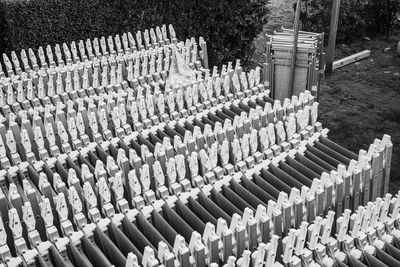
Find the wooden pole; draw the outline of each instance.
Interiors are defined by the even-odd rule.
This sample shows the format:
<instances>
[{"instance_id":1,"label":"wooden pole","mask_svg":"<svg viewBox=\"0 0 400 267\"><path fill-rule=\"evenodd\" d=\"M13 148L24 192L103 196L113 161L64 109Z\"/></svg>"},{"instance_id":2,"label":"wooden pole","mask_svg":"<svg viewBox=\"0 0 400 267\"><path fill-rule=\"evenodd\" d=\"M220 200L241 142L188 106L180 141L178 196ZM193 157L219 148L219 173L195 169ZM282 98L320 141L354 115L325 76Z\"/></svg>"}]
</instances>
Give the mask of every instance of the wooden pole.
<instances>
[{"instance_id":1,"label":"wooden pole","mask_svg":"<svg viewBox=\"0 0 400 267\"><path fill-rule=\"evenodd\" d=\"M297 0L296 11L294 25L293 45L292 50L292 56L290 72L289 89L289 95L286 97L291 98L294 92L295 70L296 66L297 48L299 31L300 24L299 19L300 21L301 4L301 0Z\"/></svg>"},{"instance_id":2,"label":"wooden pole","mask_svg":"<svg viewBox=\"0 0 400 267\"><path fill-rule=\"evenodd\" d=\"M334 56L335 52L336 37L337 35L338 23L340 7L340 0L333 0L331 15L330 28L330 32L327 51L326 58L326 69L325 74L327 75L331 75L333 67Z\"/></svg>"}]
</instances>

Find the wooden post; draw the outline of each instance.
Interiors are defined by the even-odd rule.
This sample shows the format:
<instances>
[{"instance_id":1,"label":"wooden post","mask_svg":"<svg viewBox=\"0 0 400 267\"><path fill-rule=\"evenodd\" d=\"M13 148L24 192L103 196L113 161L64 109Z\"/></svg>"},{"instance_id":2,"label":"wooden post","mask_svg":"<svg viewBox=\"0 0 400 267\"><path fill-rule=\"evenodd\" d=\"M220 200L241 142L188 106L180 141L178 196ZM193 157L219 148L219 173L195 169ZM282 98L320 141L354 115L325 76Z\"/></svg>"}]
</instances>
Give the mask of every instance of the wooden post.
<instances>
[{"instance_id":1,"label":"wooden post","mask_svg":"<svg viewBox=\"0 0 400 267\"><path fill-rule=\"evenodd\" d=\"M290 72L289 89L289 95L286 97L291 98L292 94L293 96L294 90L295 71L296 65L297 49L299 30L300 25L299 20L300 20L301 4L301 0L297 0L296 11L294 25L293 45L292 52L292 56Z\"/></svg>"},{"instance_id":2,"label":"wooden post","mask_svg":"<svg viewBox=\"0 0 400 267\"><path fill-rule=\"evenodd\" d=\"M207 45L203 37L200 37L199 42L199 46L200 46L202 50L200 52L200 56L202 59L202 63L204 68L207 69L209 68L208 61Z\"/></svg>"},{"instance_id":3,"label":"wooden post","mask_svg":"<svg viewBox=\"0 0 400 267\"><path fill-rule=\"evenodd\" d=\"M340 5L340 0L333 0L332 8L331 12L330 31L330 32L327 51L326 58L326 70L325 74L327 75L331 75L333 67L333 63L335 51L336 38L337 34L338 24Z\"/></svg>"}]
</instances>

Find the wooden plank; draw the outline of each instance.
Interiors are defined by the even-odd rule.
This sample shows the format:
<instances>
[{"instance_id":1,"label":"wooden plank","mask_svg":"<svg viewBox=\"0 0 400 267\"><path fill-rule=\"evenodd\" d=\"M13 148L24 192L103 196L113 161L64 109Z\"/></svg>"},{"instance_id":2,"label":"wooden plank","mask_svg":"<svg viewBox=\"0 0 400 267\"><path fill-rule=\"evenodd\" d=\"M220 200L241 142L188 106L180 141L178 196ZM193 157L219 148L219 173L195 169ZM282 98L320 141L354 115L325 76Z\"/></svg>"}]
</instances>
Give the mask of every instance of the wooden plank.
<instances>
[{"instance_id":1,"label":"wooden plank","mask_svg":"<svg viewBox=\"0 0 400 267\"><path fill-rule=\"evenodd\" d=\"M332 9L331 11L330 32L327 51L326 56L326 75L330 75L332 72L333 63L335 51L336 39L338 24L340 5L340 0L333 0Z\"/></svg>"},{"instance_id":2,"label":"wooden plank","mask_svg":"<svg viewBox=\"0 0 400 267\"><path fill-rule=\"evenodd\" d=\"M366 58L370 56L371 52L370 50L365 50L363 51L358 53L344 58L336 61L333 64L333 70L337 69L344 66L351 64L355 62Z\"/></svg>"}]
</instances>

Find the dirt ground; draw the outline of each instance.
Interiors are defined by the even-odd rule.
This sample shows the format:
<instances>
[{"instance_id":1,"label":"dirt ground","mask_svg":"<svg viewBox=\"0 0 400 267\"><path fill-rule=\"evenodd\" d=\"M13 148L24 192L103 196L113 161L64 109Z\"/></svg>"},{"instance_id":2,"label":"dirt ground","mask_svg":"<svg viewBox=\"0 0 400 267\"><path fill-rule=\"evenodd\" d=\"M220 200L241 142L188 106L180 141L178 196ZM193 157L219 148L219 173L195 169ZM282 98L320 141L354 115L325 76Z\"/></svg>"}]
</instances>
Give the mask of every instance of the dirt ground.
<instances>
[{"instance_id":1,"label":"dirt ground","mask_svg":"<svg viewBox=\"0 0 400 267\"><path fill-rule=\"evenodd\" d=\"M380 138L386 133L392 137L393 149L390 192L394 193L400 189L400 61L400 57L396 55L396 46L400 38L400 33L396 33L388 42L382 38L369 41L365 40L359 41L348 46L338 45L337 54L338 59L367 49L372 51L370 57L354 64L335 70L331 77L326 77L322 82L320 98L320 120L326 128L330 129L329 135L332 140L357 153L361 149L367 149L375 138Z\"/></svg>"},{"instance_id":2,"label":"dirt ground","mask_svg":"<svg viewBox=\"0 0 400 267\"><path fill-rule=\"evenodd\" d=\"M396 47L400 39L400 29L387 40L381 38L370 40L364 39L348 45L337 45L335 60L367 49L371 51L371 56L364 60L341 68L334 71L331 77L325 77L322 81L320 97L320 120L326 128L330 129L329 137L339 144L357 153L361 149L367 149L375 138L382 138L383 134L388 134L392 137L393 147L390 192L395 194L400 188L400 57L396 55ZM271 19L265 27L263 32L255 42L257 49L253 59L259 63L264 62L265 34L269 34L283 26L292 28L293 22L293 2L286 0L271 0Z\"/></svg>"}]
</instances>

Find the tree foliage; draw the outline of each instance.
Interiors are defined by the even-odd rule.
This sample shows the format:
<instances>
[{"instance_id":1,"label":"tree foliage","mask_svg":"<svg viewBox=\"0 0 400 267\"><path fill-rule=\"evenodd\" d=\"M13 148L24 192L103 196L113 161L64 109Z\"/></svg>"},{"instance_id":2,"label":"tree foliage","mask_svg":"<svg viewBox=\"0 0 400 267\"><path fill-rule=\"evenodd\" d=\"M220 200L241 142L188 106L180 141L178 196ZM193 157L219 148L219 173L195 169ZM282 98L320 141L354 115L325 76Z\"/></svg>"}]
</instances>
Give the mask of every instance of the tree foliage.
<instances>
[{"instance_id":1,"label":"tree foliage","mask_svg":"<svg viewBox=\"0 0 400 267\"><path fill-rule=\"evenodd\" d=\"M210 64L216 64L237 58L248 58L253 48L253 40L262 30L263 26L266 22L268 13L267 4L268 0L200 0L114 0L83 0L0 0L0 52L17 51L24 48L36 48L50 44L84 40L90 38L120 34L127 31L134 32L163 24L173 24L179 39L203 36L207 42L210 60Z\"/></svg>"},{"instance_id":2,"label":"tree foliage","mask_svg":"<svg viewBox=\"0 0 400 267\"><path fill-rule=\"evenodd\" d=\"M337 38L339 42L348 42L360 37L367 36L371 37L384 34L387 38L392 31L398 19L397 17L400 11L400 0L341 0ZM332 3L332 0L302 0L302 5L301 20L304 30L316 32L322 32L329 33Z\"/></svg>"}]
</instances>

